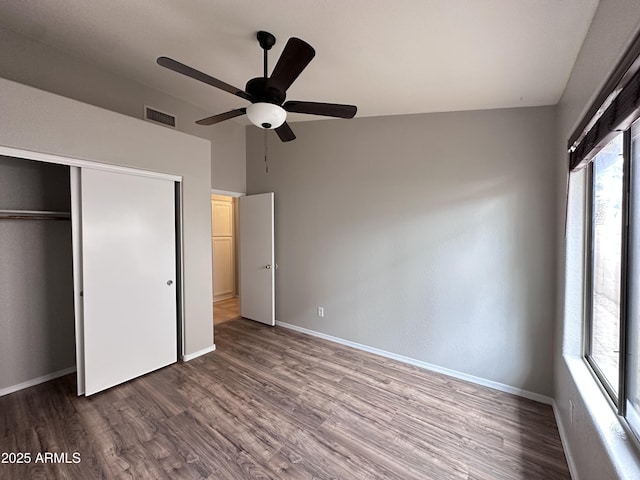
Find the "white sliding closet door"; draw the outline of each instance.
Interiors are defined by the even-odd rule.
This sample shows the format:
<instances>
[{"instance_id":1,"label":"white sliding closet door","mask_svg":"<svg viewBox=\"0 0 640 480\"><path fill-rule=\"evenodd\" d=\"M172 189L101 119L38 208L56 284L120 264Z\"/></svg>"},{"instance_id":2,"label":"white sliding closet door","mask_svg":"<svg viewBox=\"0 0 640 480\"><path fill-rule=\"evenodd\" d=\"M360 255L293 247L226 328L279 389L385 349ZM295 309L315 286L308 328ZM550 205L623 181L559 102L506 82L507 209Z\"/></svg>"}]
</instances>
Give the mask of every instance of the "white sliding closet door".
<instances>
[{"instance_id":1,"label":"white sliding closet door","mask_svg":"<svg viewBox=\"0 0 640 480\"><path fill-rule=\"evenodd\" d=\"M82 268L85 394L89 395L134 378L177 361L176 257L175 232L175 189L173 181L108 171L83 168L80 173Z\"/></svg>"}]
</instances>

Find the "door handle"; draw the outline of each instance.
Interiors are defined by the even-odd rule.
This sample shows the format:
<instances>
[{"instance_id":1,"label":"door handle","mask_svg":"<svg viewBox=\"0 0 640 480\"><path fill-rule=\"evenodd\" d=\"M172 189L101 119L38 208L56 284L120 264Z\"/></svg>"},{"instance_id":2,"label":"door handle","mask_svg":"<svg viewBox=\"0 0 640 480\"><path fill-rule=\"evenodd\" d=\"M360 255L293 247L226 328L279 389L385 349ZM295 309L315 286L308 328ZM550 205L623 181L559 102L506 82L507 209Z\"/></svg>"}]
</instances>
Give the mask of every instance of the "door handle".
<instances>
[{"instance_id":1,"label":"door handle","mask_svg":"<svg viewBox=\"0 0 640 480\"><path fill-rule=\"evenodd\" d=\"M168 280L167 283L168 287L169 286L173 284L173 281L172 280Z\"/></svg>"},{"instance_id":2,"label":"door handle","mask_svg":"<svg viewBox=\"0 0 640 480\"><path fill-rule=\"evenodd\" d=\"M272 265L269 264L268 266L267 264L265 268L269 270L272 268ZM275 263L275 267L276 271L278 269L278 265L276 264Z\"/></svg>"}]
</instances>

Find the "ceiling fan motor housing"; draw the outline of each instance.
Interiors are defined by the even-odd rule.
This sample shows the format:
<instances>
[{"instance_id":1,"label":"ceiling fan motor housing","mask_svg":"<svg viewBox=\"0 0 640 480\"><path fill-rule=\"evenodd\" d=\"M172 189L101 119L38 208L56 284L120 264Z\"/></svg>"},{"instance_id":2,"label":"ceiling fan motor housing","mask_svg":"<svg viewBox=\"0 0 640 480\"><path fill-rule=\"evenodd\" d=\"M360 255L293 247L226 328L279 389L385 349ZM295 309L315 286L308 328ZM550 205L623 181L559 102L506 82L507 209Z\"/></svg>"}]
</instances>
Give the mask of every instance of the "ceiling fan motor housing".
<instances>
[{"instance_id":1,"label":"ceiling fan motor housing","mask_svg":"<svg viewBox=\"0 0 640 480\"><path fill-rule=\"evenodd\" d=\"M250 80L246 83L245 91L251 95L257 102L263 102L272 103L278 105L283 105L287 95L276 88L268 86L267 81L269 79L262 77L258 77Z\"/></svg>"}]
</instances>

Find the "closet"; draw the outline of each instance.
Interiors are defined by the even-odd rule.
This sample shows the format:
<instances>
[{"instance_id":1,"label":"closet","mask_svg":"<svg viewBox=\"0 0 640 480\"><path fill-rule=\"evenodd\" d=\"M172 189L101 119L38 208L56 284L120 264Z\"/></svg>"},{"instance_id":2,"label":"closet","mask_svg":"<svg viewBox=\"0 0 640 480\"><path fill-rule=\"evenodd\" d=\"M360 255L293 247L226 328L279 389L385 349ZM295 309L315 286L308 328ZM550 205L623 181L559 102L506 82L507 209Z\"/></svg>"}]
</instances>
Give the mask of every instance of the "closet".
<instances>
[{"instance_id":1,"label":"closet","mask_svg":"<svg viewBox=\"0 0 640 480\"><path fill-rule=\"evenodd\" d=\"M74 317L72 263L72 237L70 215L70 168L67 166L0 156L0 324L2 331L0 338L0 391L21 384L27 379L43 379L55 372L59 374L72 372L75 364Z\"/></svg>"},{"instance_id":2,"label":"closet","mask_svg":"<svg viewBox=\"0 0 640 480\"><path fill-rule=\"evenodd\" d=\"M178 320L180 316L180 265L177 253L179 226L179 185L172 176L96 164L85 167L68 166L9 157L0 157L0 322L3 332L0 348L0 395L77 369L78 394L92 394L175 362L178 355Z\"/></svg>"}]
</instances>

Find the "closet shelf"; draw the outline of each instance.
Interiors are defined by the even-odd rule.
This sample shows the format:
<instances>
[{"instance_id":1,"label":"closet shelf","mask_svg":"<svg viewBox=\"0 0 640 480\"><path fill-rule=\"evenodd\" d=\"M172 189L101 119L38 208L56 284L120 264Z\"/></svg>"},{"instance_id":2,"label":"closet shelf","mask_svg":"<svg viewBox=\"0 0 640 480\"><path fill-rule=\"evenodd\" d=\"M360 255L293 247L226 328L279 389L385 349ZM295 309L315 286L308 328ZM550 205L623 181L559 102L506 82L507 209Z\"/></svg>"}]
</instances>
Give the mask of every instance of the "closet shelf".
<instances>
[{"instance_id":1,"label":"closet shelf","mask_svg":"<svg viewBox=\"0 0 640 480\"><path fill-rule=\"evenodd\" d=\"M50 211L22 210L0 210L0 220L68 220L72 217L69 212Z\"/></svg>"}]
</instances>

